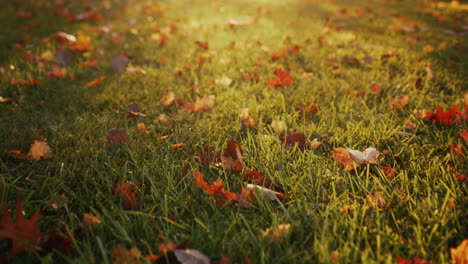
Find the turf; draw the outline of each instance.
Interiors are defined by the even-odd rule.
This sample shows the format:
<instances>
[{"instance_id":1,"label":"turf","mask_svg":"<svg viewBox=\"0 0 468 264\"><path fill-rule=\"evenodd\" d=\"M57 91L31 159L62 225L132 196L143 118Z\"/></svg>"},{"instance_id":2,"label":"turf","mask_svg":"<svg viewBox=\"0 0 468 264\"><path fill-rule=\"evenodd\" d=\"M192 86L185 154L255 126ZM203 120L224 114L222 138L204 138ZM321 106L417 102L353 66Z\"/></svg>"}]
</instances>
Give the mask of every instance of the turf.
<instances>
[{"instance_id":1,"label":"turf","mask_svg":"<svg viewBox=\"0 0 468 264\"><path fill-rule=\"evenodd\" d=\"M0 103L0 197L13 208L16 197L21 197L27 218L42 208L38 226L44 238L52 230L75 238L70 253L38 247L33 253L17 256L11 263L37 262L46 263L113 263L111 252L120 245L126 248L136 247L145 255L159 253L157 245L172 241L199 250L215 261L223 255L232 258L234 263L244 263L247 257L254 263L395 263L398 256L410 260L417 257L435 263L450 263L450 251L468 237L468 184L456 178L454 173L468 175L468 145L458 133L468 129L467 123L437 124L417 116L415 110L435 111L438 105L445 110L457 104L463 106L463 97L467 92L466 5L449 6L429 1L284 1L134 0L133 1L64 1L70 13L78 14L91 5L102 18L97 21L72 21L55 13L61 1L6 1L0 13L2 32L0 36L0 96L13 99L11 103ZM248 169L255 169L283 186L289 199L270 201L257 194L258 200L247 209L231 205L219 206L213 197L197 187L192 171L201 171L209 184L221 177L225 189L238 193L244 185L241 175ZM41 55L65 46L53 39L43 40L60 31L77 36L81 32L90 37L93 50L73 53L73 63L67 66L67 77L62 79L46 77L54 58L33 63L24 59L27 54ZM230 139L240 141L243 151L244 172L240 175L218 166L199 164L193 159L208 145L221 155ZM361 170L347 172L336 161L331 150L341 147L362 150L371 146L385 153L379 157L380 165L363 165ZM166 108L159 101L170 91L186 101L195 102L196 96L215 95L215 106L205 111L190 113L175 105ZM286 147L270 124L275 120L285 121L286 133L302 132L310 142L315 138L323 144L318 147ZM12 149L27 153L33 140L46 140L54 158L38 161L22 160L6 153ZM142 203L136 210L124 210L121 198L113 194L116 185L128 181L140 183L136 199ZM111 59L124 52L130 56L130 66L145 71L138 74L114 71ZM268 84L276 69L286 69L295 79L288 87L275 88ZM290 223L290 235L273 242L260 231ZM102 224L77 235L85 212L101 217ZM123 128L129 137L125 144L113 145L107 138L108 131ZM410 95L409 104L400 109L392 109L389 96ZM135 120L129 119L127 107L135 102L146 116ZM48 201L63 193L69 200L59 209L50 208ZM247 128L238 116L246 107L257 124ZM311 101L319 110L314 116L298 112L298 107ZM11 84L13 80L25 80L35 77L41 86ZM271 55L289 49L298 44L300 49L276 60ZM386 203L379 207L368 201L378 191ZM381 169L385 165L397 168L399 172L389 179ZM99 61L95 67L79 66L94 56ZM102 76L108 77L101 83L85 89L86 84ZM244 80L243 75L255 71L259 80ZM371 86L376 83L382 87L378 95L371 94ZM451 150L450 144L463 146L461 155ZM233 81L228 86L218 82L224 75ZM146 123L148 132L137 131L137 123ZM33 18L21 17L18 11L30 11ZM111 31L96 33L97 27L106 25ZM228 19L240 21L242 25L228 26ZM123 42L114 41L113 33L124 36ZM195 41L208 42L209 48L204 50ZM417 126L414 130L406 128L409 120ZM161 45L162 33L167 33L168 40ZM181 142L187 144L181 148L170 147ZM427 67L433 71L435 78L428 76ZM435 47L432 52L423 49L428 45ZM192 172L181 173L189 164ZM388 60L381 56L395 53ZM406 27L397 27L402 20Z\"/></svg>"}]
</instances>

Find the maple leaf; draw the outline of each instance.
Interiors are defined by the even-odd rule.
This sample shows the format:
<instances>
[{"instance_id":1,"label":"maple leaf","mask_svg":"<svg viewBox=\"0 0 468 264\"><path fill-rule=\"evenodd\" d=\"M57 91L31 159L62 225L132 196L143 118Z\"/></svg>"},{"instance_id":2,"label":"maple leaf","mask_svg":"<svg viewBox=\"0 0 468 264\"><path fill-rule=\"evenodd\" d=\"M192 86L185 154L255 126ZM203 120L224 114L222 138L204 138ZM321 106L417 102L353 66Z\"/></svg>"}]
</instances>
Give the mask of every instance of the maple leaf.
<instances>
[{"instance_id":1,"label":"maple leaf","mask_svg":"<svg viewBox=\"0 0 468 264\"><path fill-rule=\"evenodd\" d=\"M345 170L347 171L351 171L360 166L356 163L351 157L350 153L344 148L335 148L337 149L333 149L332 151L336 160L339 164L343 165Z\"/></svg>"},{"instance_id":2,"label":"maple leaf","mask_svg":"<svg viewBox=\"0 0 468 264\"><path fill-rule=\"evenodd\" d=\"M460 136L464 139L467 144L468 144L468 131L464 131L462 132L458 132Z\"/></svg>"},{"instance_id":3,"label":"maple leaf","mask_svg":"<svg viewBox=\"0 0 468 264\"><path fill-rule=\"evenodd\" d=\"M288 86L292 84L295 78L286 71L282 70L278 70L274 73L277 77L278 78L273 78L268 81L268 84L271 86L278 88L284 87Z\"/></svg>"},{"instance_id":4,"label":"maple leaf","mask_svg":"<svg viewBox=\"0 0 468 264\"><path fill-rule=\"evenodd\" d=\"M457 120L460 115L459 107L458 105L454 105L454 106L446 111L442 111L444 110L439 106L437 106L436 112L432 112L428 111L425 116L424 118L427 120L431 120L432 122L437 124L438 123L453 124L457 123Z\"/></svg>"},{"instance_id":5,"label":"maple leaf","mask_svg":"<svg viewBox=\"0 0 468 264\"><path fill-rule=\"evenodd\" d=\"M197 171L196 171L194 172L193 172L196 182L197 186L204 190L205 192L214 196L216 200L218 205L223 206L229 204L234 200L237 200L239 196L238 194L228 191L225 190L222 185L222 180L219 179L215 181L212 185L210 185L205 181L204 176L201 172Z\"/></svg>"},{"instance_id":6,"label":"maple leaf","mask_svg":"<svg viewBox=\"0 0 468 264\"><path fill-rule=\"evenodd\" d=\"M355 162L359 165L361 165L365 163L372 164L379 164L379 161L375 159L382 153L371 146L370 148L368 148L363 152L347 148L346 150L350 155L350 156L353 160Z\"/></svg>"},{"instance_id":7,"label":"maple leaf","mask_svg":"<svg viewBox=\"0 0 468 264\"><path fill-rule=\"evenodd\" d=\"M224 168L231 170L235 172L241 172L243 168L243 152L239 142L235 140L229 140L226 147L224 154L222 157L220 157Z\"/></svg>"},{"instance_id":8,"label":"maple leaf","mask_svg":"<svg viewBox=\"0 0 468 264\"><path fill-rule=\"evenodd\" d=\"M114 195L117 196L121 196L123 201L123 207L128 210L130 209L134 209L140 206L140 202L135 199L138 189L139 183L134 183L130 181L126 181L123 185L118 185L114 191Z\"/></svg>"},{"instance_id":9,"label":"maple leaf","mask_svg":"<svg viewBox=\"0 0 468 264\"><path fill-rule=\"evenodd\" d=\"M451 258L454 264L468 264L468 239L464 239L457 247L458 248L451 248L450 251Z\"/></svg>"},{"instance_id":10,"label":"maple leaf","mask_svg":"<svg viewBox=\"0 0 468 264\"><path fill-rule=\"evenodd\" d=\"M3 211L2 218L0 222L0 240L4 240L8 239L12 240L13 244L11 248L5 256L5 254L0 257L0 262L5 263L17 255L25 251L30 251L32 247L38 245L40 241L40 231L36 225L40 215L40 210L35 212L31 219L25 219L22 213L22 201L19 199L16 200L16 223L14 223L9 213L9 209L7 203L3 201Z\"/></svg>"}]
</instances>

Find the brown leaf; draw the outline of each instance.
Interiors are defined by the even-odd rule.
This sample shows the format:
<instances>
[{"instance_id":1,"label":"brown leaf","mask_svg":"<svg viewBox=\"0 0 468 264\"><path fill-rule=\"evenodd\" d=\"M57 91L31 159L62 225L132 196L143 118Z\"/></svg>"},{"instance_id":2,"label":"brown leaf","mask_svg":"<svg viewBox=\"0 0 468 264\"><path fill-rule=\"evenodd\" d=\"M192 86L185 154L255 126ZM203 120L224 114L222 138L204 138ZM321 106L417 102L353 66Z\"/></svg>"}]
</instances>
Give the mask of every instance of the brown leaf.
<instances>
[{"instance_id":1,"label":"brown leaf","mask_svg":"<svg viewBox=\"0 0 468 264\"><path fill-rule=\"evenodd\" d=\"M112 129L114 130L110 130L107 135L107 140L110 145L121 145L127 143L128 138L126 132L126 130L120 129Z\"/></svg>"},{"instance_id":2,"label":"brown leaf","mask_svg":"<svg viewBox=\"0 0 468 264\"><path fill-rule=\"evenodd\" d=\"M335 148L337 149L333 149L332 151L336 160L339 164L343 165L345 170L347 171L351 171L360 166L351 158L351 156L348 151L344 148Z\"/></svg>"},{"instance_id":3,"label":"brown leaf","mask_svg":"<svg viewBox=\"0 0 468 264\"><path fill-rule=\"evenodd\" d=\"M68 204L68 198L65 194L61 194L61 195L56 196L51 199L48 201L48 205L55 209L57 209L62 208L67 202Z\"/></svg>"},{"instance_id":4,"label":"brown leaf","mask_svg":"<svg viewBox=\"0 0 468 264\"><path fill-rule=\"evenodd\" d=\"M0 221L0 240L6 240L10 239L13 243L11 249L0 257L0 262L5 263L7 262L17 255L25 251L31 251L40 241L40 231L36 225L40 215L40 210L36 211L30 220L25 219L22 213L22 201L18 199L16 201L16 223L14 223L9 213L9 209L7 203L3 201L3 211L2 218Z\"/></svg>"},{"instance_id":5,"label":"brown leaf","mask_svg":"<svg viewBox=\"0 0 468 264\"><path fill-rule=\"evenodd\" d=\"M182 148L187 145L185 143L181 142L182 143L172 144L171 147L174 148Z\"/></svg>"},{"instance_id":6,"label":"brown leaf","mask_svg":"<svg viewBox=\"0 0 468 264\"><path fill-rule=\"evenodd\" d=\"M168 107L175 103L176 99L175 94L174 92L170 91L164 97L160 99L161 104L165 107Z\"/></svg>"},{"instance_id":7,"label":"brown leaf","mask_svg":"<svg viewBox=\"0 0 468 264\"><path fill-rule=\"evenodd\" d=\"M409 103L410 97L409 95L402 95L395 97L389 96L389 101L392 108L396 110L399 110L405 107Z\"/></svg>"},{"instance_id":8,"label":"brown leaf","mask_svg":"<svg viewBox=\"0 0 468 264\"><path fill-rule=\"evenodd\" d=\"M113 264L140 264L142 263L140 259L141 257L141 253L138 249L138 248L134 247L128 250L119 245L118 247L112 250L111 254L113 261L114 259Z\"/></svg>"},{"instance_id":9,"label":"brown leaf","mask_svg":"<svg viewBox=\"0 0 468 264\"><path fill-rule=\"evenodd\" d=\"M270 239L270 243L275 242L277 242L283 240L289 236L290 234L291 225L289 224L279 224L279 225L273 228L267 228L266 230L262 231L262 236Z\"/></svg>"},{"instance_id":10,"label":"brown leaf","mask_svg":"<svg viewBox=\"0 0 468 264\"><path fill-rule=\"evenodd\" d=\"M298 133L300 132L296 133L292 133L286 136L287 137L283 136L280 139L282 143L289 147L293 147L297 145L299 147L303 147L306 145L306 141L304 133Z\"/></svg>"}]
</instances>

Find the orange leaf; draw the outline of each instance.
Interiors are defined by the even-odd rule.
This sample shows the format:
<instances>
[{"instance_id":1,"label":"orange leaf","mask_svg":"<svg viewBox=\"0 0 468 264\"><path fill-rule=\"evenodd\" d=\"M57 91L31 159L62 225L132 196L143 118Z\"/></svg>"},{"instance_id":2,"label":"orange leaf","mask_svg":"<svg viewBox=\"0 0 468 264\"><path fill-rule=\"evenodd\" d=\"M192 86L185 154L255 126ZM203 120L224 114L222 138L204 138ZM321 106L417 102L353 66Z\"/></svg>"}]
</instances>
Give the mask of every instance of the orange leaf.
<instances>
[{"instance_id":1,"label":"orange leaf","mask_svg":"<svg viewBox=\"0 0 468 264\"><path fill-rule=\"evenodd\" d=\"M136 195L138 191L138 183L134 183L130 181L128 181L122 185L118 186L117 187L114 191L114 195L117 196L121 196L123 201L123 205L124 209L134 209L140 206L140 202L135 199Z\"/></svg>"},{"instance_id":2,"label":"orange leaf","mask_svg":"<svg viewBox=\"0 0 468 264\"><path fill-rule=\"evenodd\" d=\"M85 88L89 88L96 85L100 83L106 79L106 76L102 76L88 83L85 87Z\"/></svg>"},{"instance_id":3,"label":"orange leaf","mask_svg":"<svg viewBox=\"0 0 468 264\"><path fill-rule=\"evenodd\" d=\"M16 201L16 223L13 223L12 219L9 213L9 209L6 202L3 203L3 211L2 218L0 222L0 240L5 240L9 239L12 240L13 244L11 248L7 254L0 257L0 262L5 263L20 253L31 250L33 246L38 245L40 241L40 231L36 225L40 215L40 210L36 211L30 220L25 219L22 213L22 201L18 199Z\"/></svg>"},{"instance_id":4,"label":"orange leaf","mask_svg":"<svg viewBox=\"0 0 468 264\"><path fill-rule=\"evenodd\" d=\"M173 148L181 148L185 146L186 144L182 142L181 143L173 144L170 146Z\"/></svg>"},{"instance_id":5,"label":"orange leaf","mask_svg":"<svg viewBox=\"0 0 468 264\"><path fill-rule=\"evenodd\" d=\"M452 261L456 264L468 264L468 239L464 239L458 246L457 248L451 248L450 251Z\"/></svg>"},{"instance_id":6,"label":"orange leaf","mask_svg":"<svg viewBox=\"0 0 468 264\"><path fill-rule=\"evenodd\" d=\"M402 95L395 97L389 96L389 101L393 109L398 110L403 108L409 103L410 97L409 95Z\"/></svg>"},{"instance_id":7,"label":"orange leaf","mask_svg":"<svg viewBox=\"0 0 468 264\"><path fill-rule=\"evenodd\" d=\"M358 167L360 165L355 162L354 161L348 151L344 148L335 148L337 149L333 149L332 151L336 160L339 164L343 165L346 171L351 171Z\"/></svg>"},{"instance_id":8,"label":"orange leaf","mask_svg":"<svg viewBox=\"0 0 468 264\"><path fill-rule=\"evenodd\" d=\"M7 154L9 154L21 159L28 159L28 156L22 154L22 152L18 150L10 150L12 151L7 151Z\"/></svg>"},{"instance_id":9,"label":"orange leaf","mask_svg":"<svg viewBox=\"0 0 468 264\"><path fill-rule=\"evenodd\" d=\"M89 227L93 227L98 225L101 224L101 219L97 216L91 213L84 213L83 216L83 220Z\"/></svg>"},{"instance_id":10,"label":"orange leaf","mask_svg":"<svg viewBox=\"0 0 468 264\"><path fill-rule=\"evenodd\" d=\"M34 142L31 146L28 155L29 158L35 160L48 159L52 158L52 154L49 147L46 142L39 140L34 140Z\"/></svg>"},{"instance_id":11,"label":"orange leaf","mask_svg":"<svg viewBox=\"0 0 468 264\"><path fill-rule=\"evenodd\" d=\"M464 132L459 132L459 134L466 142L468 145L468 131L462 131Z\"/></svg>"}]
</instances>

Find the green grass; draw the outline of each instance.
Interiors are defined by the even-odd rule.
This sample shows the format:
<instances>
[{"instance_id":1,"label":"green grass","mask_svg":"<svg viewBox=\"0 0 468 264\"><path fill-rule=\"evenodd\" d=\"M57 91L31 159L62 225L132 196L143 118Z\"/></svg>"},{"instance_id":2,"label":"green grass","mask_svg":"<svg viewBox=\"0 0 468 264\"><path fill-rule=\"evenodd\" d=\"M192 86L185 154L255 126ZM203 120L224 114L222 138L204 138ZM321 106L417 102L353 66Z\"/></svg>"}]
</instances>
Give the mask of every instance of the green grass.
<instances>
[{"instance_id":1,"label":"green grass","mask_svg":"<svg viewBox=\"0 0 468 264\"><path fill-rule=\"evenodd\" d=\"M395 263L397 255L407 259L417 257L436 263L450 263L450 250L468 237L468 185L455 179L454 172L467 175L468 146L457 133L468 129L468 124L440 125L415 117L413 110L424 109L434 111L439 104L444 110L460 103L467 92L467 36L451 36L443 32L456 22L459 30L467 23L463 10L432 7L431 1L248 1L181 0L177 1L112 1L108 10L98 0L94 5L105 18L96 22L79 22L52 15L57 5L45 0L42 6L35 1L3 2L5 7L0 10L0 21L4 29L0 35L0 96L14 99L12 103L0 103L0 197L13 208L15 197L21 196L27 217L43 207L38 225L44 238L53 229L70 236L80 225L84 213L92 212L101 218L103 224L76 236L72 253L49 252L43 249L16 257L12 262L73 263L112 263L111 251L119 245L139 248L143 255L159 252L156 245L169 241L179 243L188 240L188 247L200 250L212 259L219 259L222 254L233 258L234 263L242 263L247 256L253 263L332 263L332 251L339 250L338 263ZM196 163L193 158L208 145L221 155L229 138L239 141L244 151L244 169L252 168L282 184L289 199L281 203L260 198L249 210L233 205L219 207L213 198L198 188L191 173L184 177L179 175L187 163L204 173L209 184L221 177L226 189L239 193L243 184L241 176L220 168ZM51 63L30 64L23 59L28 52L39 56L46 51L54 52L62 45L55 41L40 43L42 39L62 30L76 36L80 31L91 37L94 50L87 53L73 52L74 62L65 68L76 80L47 78ZM342 147L361 150L371 146L388 153L380 157L381 165L369 165L357 174L348 173L335 161L331 149ZM215 95L215 106L206 112L188 113L176 106L164 108L159 101L169 90L188 101L194 101L196 96ZM273 120L283 120L287 126L286 133L303 132L309 141L317 138L324 144L317 149L284 147L270 125ZM21 160L5 153L11 150L28 151L33 139L46 139L54 156L51 160L33 161ZM113 195L116 182L140 182L137 198L142 203L138 210L124 210L119 197ZM123 51L132 56L131 65L145 70L146 74L117 73L110 65L113 57ZM268 81L278 67L287 69L296 78L291 86L281 89L269 88ZM283 223L292 224L289 238L271 244L260 231ZM136 123L123 115L132 103L138 103L146 117L138 121L150 127L148 134L137 133ZM388 29L396 15L405 16L419 26L412 34ZM126 129L129 143L117 147L109 145L105 137L110 129ZM173 23L178 27L162 47L152 36L154 27L165 28ZM410 103L401 110L392 110L388 96L410 95ZM270 53L297 45L302 47L284 60L272 61ZM309 100L320 109L312 118L297 113L297 108ZM383 210L370 206L366 198L379 191L387 202ZM61 209L47 207L49 199L64 193L70 200ZM343 56L352 56L362 60L367 56L375 56L377 61L358 65L342 63ZM250 128L243 127L239 115L245 107L258 124ZM42 86L35 87L12 85L11 79L37 78ZM146 5L165 6L168 10L162 14L146 15L141 8ZM64 2L72 13L81 13L90 2ZM398 174L388 180L379 168L384 165L398 167ZM231 29L225 24L228 19L258 22ZM78 65L89 57L102 58L95 69ZM229 88L206 82L220 79L224 74L233 80ZM23 48L13 49L13 43L25 34L31 36ZM259 82L243 81L242 75L253 71L259 75ZM105 24L112 30L99 36L89 30ZM463 144L461 160L450 149L450 144ZM86 90L87 83L106 74L107 80ZM112 32L123 34L126 40L119 44L112 44ZM437 80L426 80L426 65L431 65ZM28 19L16 16L17 10L32 11L33 17ZM431 14L437 10L448 19L439 24ZM381 84L380 96L371 95L370 88L375 83ZM161 113L173 118L173 124L165 124L157 118ZM210 43L206 52L195 44L196 40ZM409 119L417 124L415 132L405 128ZM379 57L394 51L398 56L382 61ZM320 46L316 39L323 35L330 45ZM356 208L341 216L340 209L351 205ZM302 72L313 72L313 80L302 79ZM414 85L419 76L423 78L423 87L418 90ZM328 33L323 30L328 17L333 19ZM436 49L430 53L423 52L424 45L431 45ZM200 55L208 57L203 66L197 66ZM176 150L169 145L182 142L187 145ZM364 90L364 96L351 96L355 90ZM364 14L357 16L354 7L362 7ZM443 42L447 44L446 51L436 48ZM37 22L37 28L19 29ZM397 132L410 132L410 137L399 136ZM339 12L341 7L347 7L347 16ZM338 67L329 66L326 61L338 62ZM407 38L416 39L419 43L409 44ZM157 62L163 57L168 60L164 65ZM399 166L393 156L397 156L403 161ZM329 71L338 69L340 73L336 76ZM456 204L450 208L452 198Z\"/></svg>"}]
</instances>

